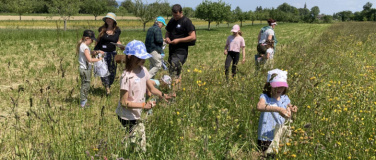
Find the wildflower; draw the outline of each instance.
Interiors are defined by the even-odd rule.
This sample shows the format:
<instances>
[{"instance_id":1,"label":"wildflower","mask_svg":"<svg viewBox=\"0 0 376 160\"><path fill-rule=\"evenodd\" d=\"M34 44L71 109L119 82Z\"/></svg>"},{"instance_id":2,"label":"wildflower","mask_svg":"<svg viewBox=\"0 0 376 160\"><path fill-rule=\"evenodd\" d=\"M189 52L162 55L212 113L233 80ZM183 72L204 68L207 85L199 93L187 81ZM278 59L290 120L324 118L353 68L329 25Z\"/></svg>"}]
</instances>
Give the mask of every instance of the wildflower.
<instances>
[{"instance_id":1,"label":"wildflower","mask_svg":"<svg viewBox=\"0 0 376 160\"><path fill-rule=\"evenodd\" d=\"M291 157L296 158L296 155L294 154L292 154Z\"/></svg>"},{"instance_id":2,"label":"wildflower","mask_svg":"<svg viewBox=\"0 0 376 160\"><path fill-rule=\"evenodd\" d=\"M308 106L306 107L309 109L312 107Z\"/></svg>"},{"instance_id":3,"label":"wildflower","mask_svg":"<svg viewBox=\"0 0 376 160\"><path fill-rule=\"evenodd\" d=\"M181 113L177 112L175 113L178 115Z\"/></svg>"}]
</instances>

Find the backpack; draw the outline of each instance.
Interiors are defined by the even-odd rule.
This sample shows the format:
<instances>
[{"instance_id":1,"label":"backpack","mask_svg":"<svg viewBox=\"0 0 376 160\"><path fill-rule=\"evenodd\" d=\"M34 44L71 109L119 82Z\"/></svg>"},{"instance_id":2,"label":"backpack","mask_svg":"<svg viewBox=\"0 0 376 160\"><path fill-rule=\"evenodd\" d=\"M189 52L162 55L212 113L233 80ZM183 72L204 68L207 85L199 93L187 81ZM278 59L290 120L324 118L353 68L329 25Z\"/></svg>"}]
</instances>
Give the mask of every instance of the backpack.
<instances>
[{"instance_id":1,"label":"backpack","mask_svg":"<svg viewBox=\"0 0 376 160\"><path fill-rule=\"evenodd\" d=\"M194 46L196 44L196 40L193 40L194 41L187 42L188 46ZM184 16L183 23L187 23L185 22L189 19L188 18ZM194 29L194 31L196 34L196 38L197 40L197 34L194 24L193 26L193 22L192 24ZM188 36L188 32L187 35L185 36Z\"/></svg>"}]
</instances>

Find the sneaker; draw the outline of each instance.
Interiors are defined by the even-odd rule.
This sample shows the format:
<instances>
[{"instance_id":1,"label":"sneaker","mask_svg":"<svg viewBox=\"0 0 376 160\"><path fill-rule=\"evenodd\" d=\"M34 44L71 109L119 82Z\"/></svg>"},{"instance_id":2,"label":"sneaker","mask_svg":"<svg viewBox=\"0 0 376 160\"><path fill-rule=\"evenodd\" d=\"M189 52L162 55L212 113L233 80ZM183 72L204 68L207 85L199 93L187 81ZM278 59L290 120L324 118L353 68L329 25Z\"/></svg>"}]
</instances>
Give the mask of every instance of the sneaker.
<instances>
[{"instance_id":1,"label":"sneaker","mask_svg":"<svg viewBox=\"0 0 376 160\"><path fill-rule=\"evenodd\" d=\"M107 87L106 90L106 95L110 95L111 92L109 87Z\"/></svg>"}]
</instances>

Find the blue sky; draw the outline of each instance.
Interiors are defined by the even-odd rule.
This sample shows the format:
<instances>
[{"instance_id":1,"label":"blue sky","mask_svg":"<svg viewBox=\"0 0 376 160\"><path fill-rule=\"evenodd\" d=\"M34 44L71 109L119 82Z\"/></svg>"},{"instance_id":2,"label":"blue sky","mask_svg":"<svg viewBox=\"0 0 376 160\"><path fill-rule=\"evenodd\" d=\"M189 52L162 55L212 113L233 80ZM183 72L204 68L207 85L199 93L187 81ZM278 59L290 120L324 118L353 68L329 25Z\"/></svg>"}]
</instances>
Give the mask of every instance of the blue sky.
<instances>
[{"instance_id":1,"label":"blue sky","mask_svg":"<svg viewBox=\"0 0 376 160\"><path fill-rule=\"evenodd\" d=\"M354 12L363 10L363 5L370 1L373 5L372 8L376 8L376 4L375 0L309 0L305 1L301 0L223 0L221 1L231 5L232 9L235 9L238 5L243 11L247 11L251 10L254 11L257 6L261 6L264 8L272 8L272 7L276 8L285 2L294 7L299 8L303 8L305 3L307 4L307 8L310 9L315 6L319 7L321 13L331 15L338 12L348 10ZM202 2L202 0L165 0L171 5L175 4L179 4L183 7L190 7L194 8ZM142 0L146 3L152 3L157 0ZM120 3L125 0L115 0ZM210 0L213 2L217 2L219 0ZM164 0L160 0L160 2L164 2Z\"/></svg>"}]
</instances>

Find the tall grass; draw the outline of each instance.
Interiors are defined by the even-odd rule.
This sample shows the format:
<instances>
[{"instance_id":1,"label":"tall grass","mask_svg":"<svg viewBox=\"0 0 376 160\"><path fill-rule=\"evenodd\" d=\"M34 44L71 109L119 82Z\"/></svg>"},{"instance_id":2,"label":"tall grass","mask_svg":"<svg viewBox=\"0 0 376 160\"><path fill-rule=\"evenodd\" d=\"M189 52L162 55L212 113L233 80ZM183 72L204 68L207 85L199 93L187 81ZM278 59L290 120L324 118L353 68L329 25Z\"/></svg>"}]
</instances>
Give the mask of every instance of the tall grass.
<instances>
[{"instance_id":1,"label":"tall grass","mask_svg":"<svg viewBox=\"0 0 376 160\"><path fill-rule=\"evenodd\" d=\"M120 142L126 133L118 121L115 112L119 97L118 93L119 83L117 76L110 96L106 97L99 78L93 78L89 100L93 104L91 108L82 109L78 106L79 96L79 79L77 57L74 49L77 41L82 34L83 29L63 31L30 29L26 30L2 29L0 40L3 50L0 54L0 61L5 62L0 65L1 94L0 109L0 158L23 159L85 159L91 156L96 159L110 158L147 159L257 159L257 129L259 112L255 109L266 77L264 70L255 76L253 56L256 52L257 34L262 25L242 27L246 44L246 52L247 60L245 64L240 64L237 78L226 82L224 77L224 60L223 49L231 28L215 28L209 31L202 29L197 30L198 40L195 47L190 47L188 60L184 66L182 86L173 103L161 103L145 121L148 147L146 153L131 152ZM290 150L276 155L277 159L375 159L375 107L376 103L375 92L374 41L376 34L373 23L339 23L334 25L320 24L281 24L276 27L276 33L279 41L275 58L275 68L288 70L289 96L293 103L299 107L297 117L293 124L293 135L291 143L283 144ZM122 31L121 42L126 43L134 39L144 40L146 32ZM163 71L159 75L167 73Z\"/></svg>"}]
</instances>

